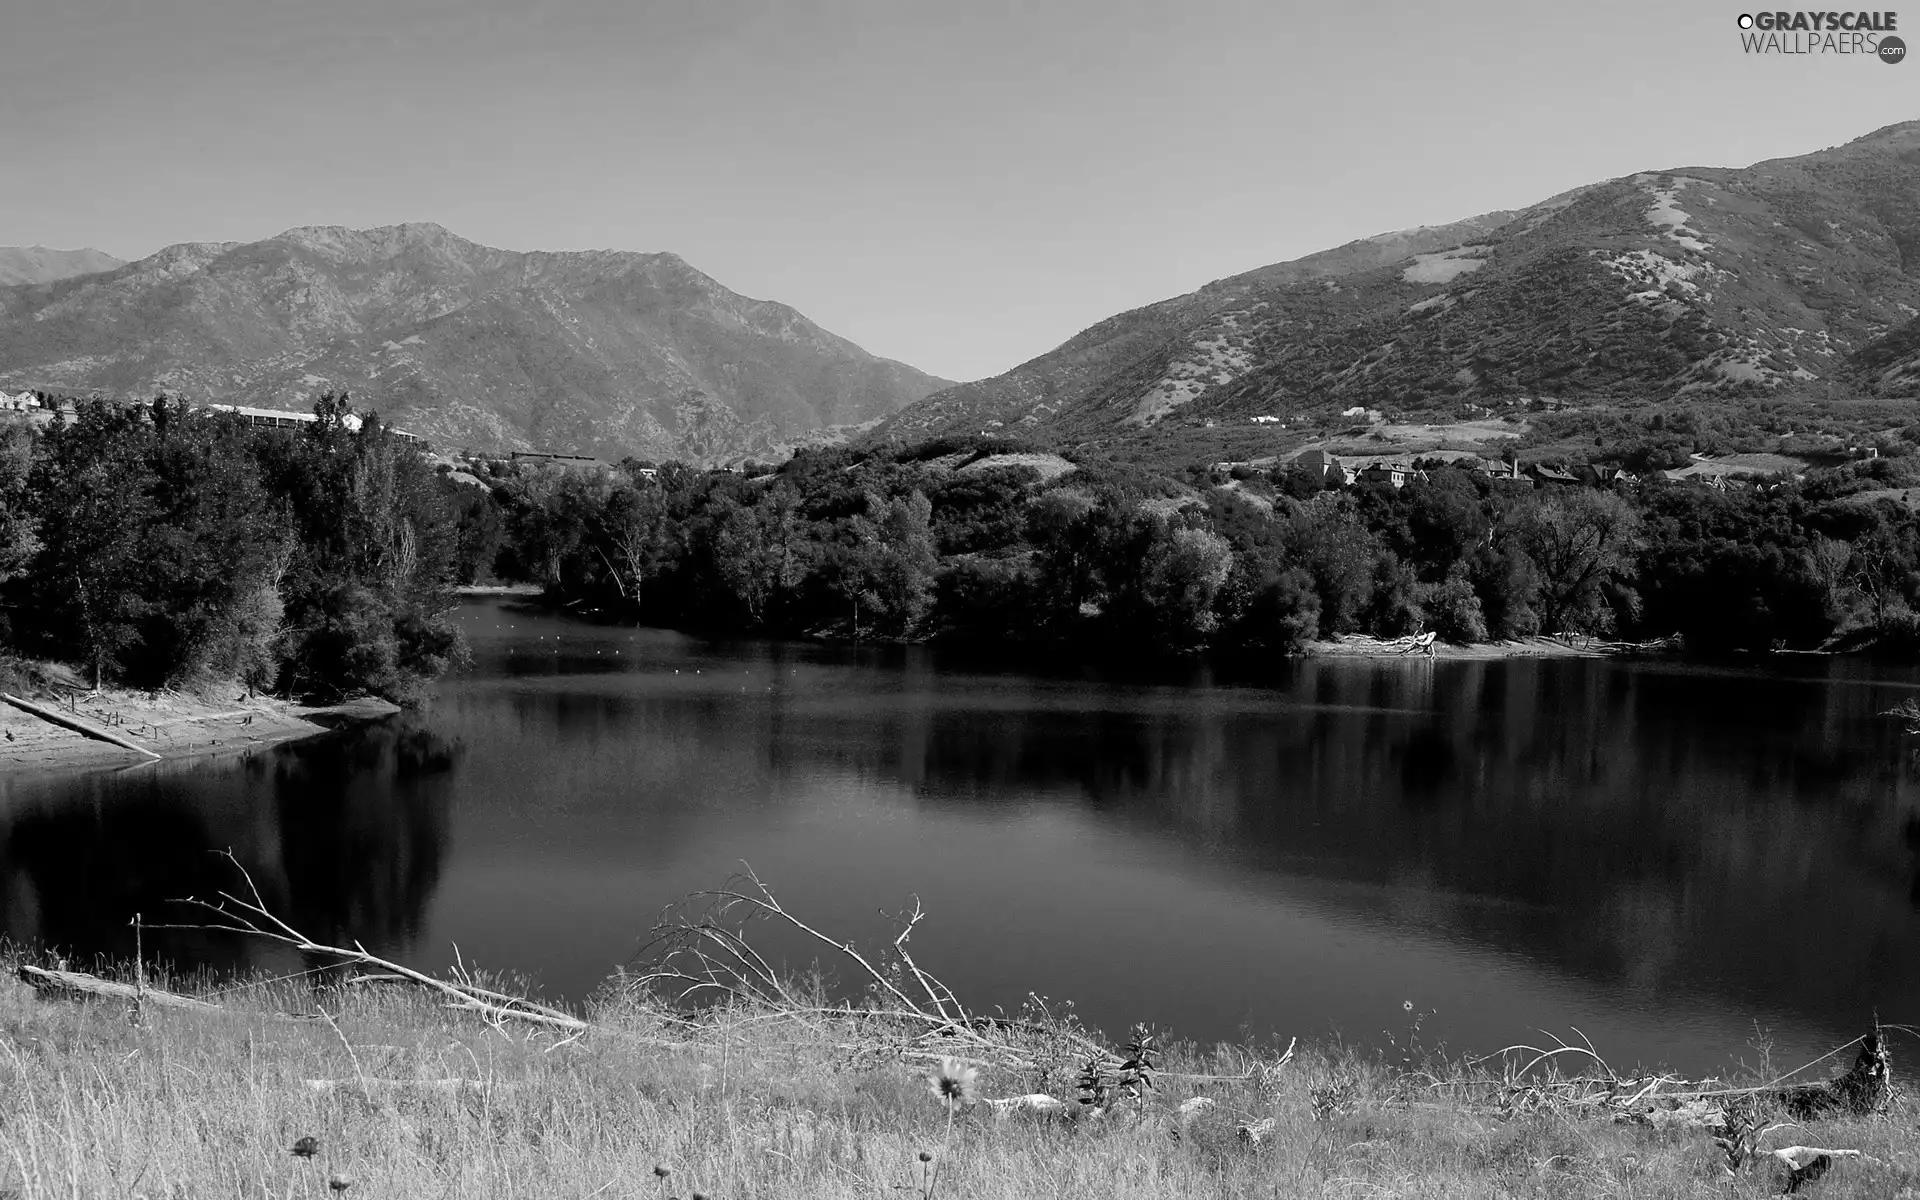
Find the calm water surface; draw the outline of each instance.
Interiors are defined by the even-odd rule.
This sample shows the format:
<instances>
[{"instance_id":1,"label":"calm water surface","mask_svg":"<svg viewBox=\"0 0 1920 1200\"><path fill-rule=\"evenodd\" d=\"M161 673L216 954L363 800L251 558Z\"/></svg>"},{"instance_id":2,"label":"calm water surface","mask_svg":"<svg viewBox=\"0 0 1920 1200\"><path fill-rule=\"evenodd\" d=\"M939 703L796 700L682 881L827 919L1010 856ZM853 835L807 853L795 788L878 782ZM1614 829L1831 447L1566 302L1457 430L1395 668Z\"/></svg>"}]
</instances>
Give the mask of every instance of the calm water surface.
<instances>
[{"instance_id":1,"label":"calm water surface","mask_svg":"<svg viewBox=\"0 0 1920 1200\"><path fill-rule=\"evenodd\" d=\"M977 1007L1016 1006L1031 992L1075 1000L1083 1017L1114 1032L1142 1020L1200 1040L1277 1033L1375 1042L1427 1011L1422 1040L1477 1051L1579 1028L1614 1059L1705 1071L1750 1056L1758 1027L1784 1056L1822 1053L1872 1020L1920 1020L1920 774L1882 710L1915 690L1911 675L1816 659L1777 673L1596 662L1302 662L1252 685L1191 678L1121 681L1009 673L930 653L704 641L666 632L589 626L490 599L461 609L476 661L416 716L238 760L66 777L0 778L0 932L82 956L131 953L129 917L232 884L212 850L232 847L278 910L317 937L351 939L427 968L465 960L528 973L550 995L577 998L634 953L662 908L749 862L790 907L837 934L879 936L879 914L918 896L931 915L914 938L921 960ZM159 933L146 943L177 962L295 968L263 948L202 934Z\"/></svg>"}]
</instances>

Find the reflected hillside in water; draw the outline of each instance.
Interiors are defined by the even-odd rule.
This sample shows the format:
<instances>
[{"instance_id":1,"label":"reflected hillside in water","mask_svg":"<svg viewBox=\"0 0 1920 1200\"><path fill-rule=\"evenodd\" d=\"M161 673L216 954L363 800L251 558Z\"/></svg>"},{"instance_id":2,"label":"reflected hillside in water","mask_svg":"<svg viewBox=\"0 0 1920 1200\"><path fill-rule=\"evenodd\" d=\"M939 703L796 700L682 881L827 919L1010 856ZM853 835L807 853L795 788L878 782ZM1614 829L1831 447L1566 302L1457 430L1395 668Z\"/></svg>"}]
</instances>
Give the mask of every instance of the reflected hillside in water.
<instances>
[{"instance_id":1,"label":"reflected hillside in water","mask_svg":"<svg viewBox=\"0 0 1920 1200\"><path fill-rule=\"evenodd\" d=\"M130 917L138 912L146 925L201 920L174 900L244 890L244 883L219 852L231 850L273 910L318 940L357 938L391 952L409 946L440 876L450 833L447 785L461 757L458 745L428 729L390 723L263 752L243 760L167 763L77 777L0 779L0 932L13 941L56 948L81 958L131 959L135 946ZM150 959L226 971L279 961L266 944L204 932L147 928L142 937Z\"/></svg>"},{"instance_id":2,"label":"reflected hillside in water","mask_svg":"<svg viewBox=\"0 0 1920 1200\"><path fill-rule=\"evenodd\" d=\"M1859 1011L1863 995L1897 996L1920 1009L1920 844L1915 763L1894 724L1876 715L1891 702L1883 687L1566 661L1432 664L1305 663L1289 674L1283 705L1235 690L1099 711L1013 717L996 713L928 714L924 729L901 731L899 771L924 797L943 803L987 802L1015 790L1071 797L1106 816L1261 871L1379 884L1378 913L1547 959L1584 976L1656 993L1678 984L1829 1013ZM1759 946L1822 945L1819 971L1786 971Z\"/></svg>"}]
</instances>

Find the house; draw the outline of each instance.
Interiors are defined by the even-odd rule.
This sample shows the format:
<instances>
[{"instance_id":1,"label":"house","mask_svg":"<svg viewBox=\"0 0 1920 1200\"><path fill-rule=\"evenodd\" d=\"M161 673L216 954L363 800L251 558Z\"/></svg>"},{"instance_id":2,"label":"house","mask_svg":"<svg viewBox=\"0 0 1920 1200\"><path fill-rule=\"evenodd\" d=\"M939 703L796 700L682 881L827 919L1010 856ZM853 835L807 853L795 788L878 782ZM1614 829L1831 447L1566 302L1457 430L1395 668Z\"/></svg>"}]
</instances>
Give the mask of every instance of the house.
<instances>
[{"instance_id":1,"label":"house","mask_svg":"<svg viewBox=\"0 0 1920 1200\"><path fill-rule=\"evenodd\" d=\"M258 427L281 428L304 428L314 424L318 419L314 413L283 410L266 409L224 404L210 404L206 407L213 411L237 415L250 425ZM361 426L361 417L348 412L341 419L341 424L349 430L358 431Z\"/></svg>"},{"instance_id":2,"label":"house","mask_svg":"<svg viewBox=\"0 0 1920 1200\"><path fill-rule=\"evenodd\" d=\"M1305 451L1293 459L1293 467L1310 473L1329 485L1342 486L1352 481L1352 472L1338 457L1318 448Z\"/></svg>"},{"instance_id":3,"label":"house","mask_svg":"<svg viewBox=\"0 0 1920 1200\"><path fill-rule=\"evenodd\" d=\"M1527 466L1524 470L1525 474L1534 480L1538 485L1578 486L1582 481L1576 474L1539 463L1534 463Z\"/></svg>"},{"instance_id":4,"label":"house","mask_svg":"<svg viewBox=\"0 0 1920 1200\"><path fill-rule=\"evenodd\" d=\"M1425 479L1425 472L1418 470L1410 463L1402 461L1375 461L1358 472L1357 479L1362 482L1377 483L1386 483L1397 489L1403 487L1408 481Z\"/></svg>"}]
</instances>

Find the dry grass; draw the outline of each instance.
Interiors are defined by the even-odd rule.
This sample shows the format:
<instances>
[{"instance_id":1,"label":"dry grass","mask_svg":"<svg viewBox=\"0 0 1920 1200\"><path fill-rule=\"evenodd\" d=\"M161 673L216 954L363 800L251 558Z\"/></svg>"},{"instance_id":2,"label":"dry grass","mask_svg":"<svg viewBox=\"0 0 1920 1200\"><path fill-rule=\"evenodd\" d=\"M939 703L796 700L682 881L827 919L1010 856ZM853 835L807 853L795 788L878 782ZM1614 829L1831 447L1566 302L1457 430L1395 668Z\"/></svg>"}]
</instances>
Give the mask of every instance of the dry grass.
<instances>
[{"instance_id":1,"label":"dry grass","mask_svg":"<svg viewBox=\"0 0 1920 1200\"><path fill-rule=\"evenodd\" d=\"M584 1037L485 1022L416 988L374 985L317 992L286 982L221 994L228 1014L145 1011L135 1024L120 1005L40 1000L9 976L0 987L0 1191L20 1197L319 1197L337 1175L351 1197L897 1197L1223 1197L1754 1196L1780 1193L1785 1175L1764 1161L1729 1179L1710 1131L1620 1123L1604 1109L1555 1101L1581 1089L1521 1084L1487 1064L1439 1066L1327 1048L1303 1050L1282 1066L1279 1047L1167 1047L1151 1088L1108 1087L1106 1114L1089 1119L1076 1091L1086 1058L1071 1023L1040 1018L1007 1037L1022 1065L982 1064L977 1087L988 1098L1047 1093L1067 1101L1067 1118L969 1105L952 1114L928 1086L929 1063L903 1060L898 1035L882 1020L745 1003L709 1008L692 1020L628 993L608 993ZM1902 1097L1884 1115L1823 1120L1762 1135L1760 1151L1797 1143L1861 1150L1800 1194L1882 1198L1920 1194L1914 1105ZM319 1141L311 1159L289 1152L303 1136ZM286 1012L326 1013L323 1019L275 1019Z\"/></svg>"}]
</instances>

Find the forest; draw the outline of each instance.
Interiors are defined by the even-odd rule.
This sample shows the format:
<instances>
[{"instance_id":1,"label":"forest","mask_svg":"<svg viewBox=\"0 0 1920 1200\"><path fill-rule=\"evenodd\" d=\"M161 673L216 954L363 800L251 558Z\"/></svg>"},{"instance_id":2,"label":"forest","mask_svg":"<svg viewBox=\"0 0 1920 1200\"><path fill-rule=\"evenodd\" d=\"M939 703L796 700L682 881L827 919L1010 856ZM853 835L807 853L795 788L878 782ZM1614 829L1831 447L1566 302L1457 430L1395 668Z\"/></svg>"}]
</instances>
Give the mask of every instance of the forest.
<instances>
[{"instance_id":1,"label":"forest","mask_svg":"<svg viewBox=\"0 0 1920 1200\"><path fill-rule=\"evenodd\" d=\"M1178 476L1111 461L1062 459L1007 439L978 436L879 450L820 448L738 473L631 462L597 472L493 463L488 480L459 497L460 575L537 582L555 602L653 624L762 636L937 641L1078 655L1294 654L1318 639L1359 632L1390 638L1427 630L1455 644L1543 635L1649 640L1678 634L1695 654L1825 648L1907 653L1920 644L1920 529L1911 510L1886 496L1920 470L1909 443L1891 444L1888 455L1795 478L1732 482L1724 489L1654 477L1610 487L1545 487L1437 461L1402 489L1385 482L1330 488L1307 473L1189 468Z\"/></svg>"},{"instance_id":2,"label":"forest","mask_svg":"<svg viewBox=\"0 0 1920 1200\"><path fill-rule=\"evenodd\" d=\"M435 462L341 397L323 397L306 429L266 429L162 397L149 406L88 403L40 430L23 419L0 427L0 634L11 657L64 660L102 681L152 688L216 679L299 698L375 694L407 702L466 653L451 616L460 584L537 583L547 601L587 616L716 633L861 641L934 641L996 651L1076 657L1283 656L1348 632L1391 638L1428 630L1455 644L1543 635L1647 641L1677 634L1695 655L1821 648L1912 655L1920 647L1920 524L1895 489L1920 480L1920 456L1899 440L1883 456L1793 478L1735 481L1722 489L1652 476L1610 486L1539 486L1458 463L1429 462L1411 481L1331 487L1304 471L1159 471L1087 455L1075 461L999 436L947 438L912 447L810 449L738 472L632 461L586 468L537 461Z\"/></svg>"},{"instance_id":3,"label":"forest","mask_svg":"<svg viewBox=\"0 0 1920 1200\"><path fill-rule=\"evenodd\" d=\"M406 700L462 656L462 645L450 621L457 528L446 485L419 453L371 417L355 423L347 398L328 395L315 404L316 421L304 430L254 428L237 417L160 398L148 406L89 401L40 430L23 418L0 426L0 600L6 649L13 659L47 659L80 665L94 682L155 688L226 679L254 689L316 697L374 694Z\"/></svg>"}]
</instances>

